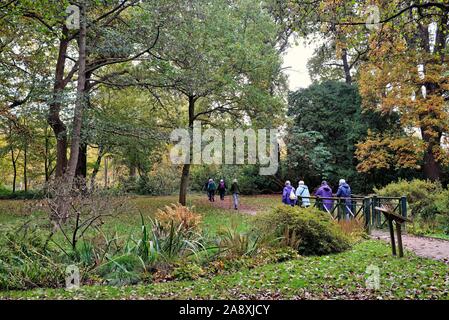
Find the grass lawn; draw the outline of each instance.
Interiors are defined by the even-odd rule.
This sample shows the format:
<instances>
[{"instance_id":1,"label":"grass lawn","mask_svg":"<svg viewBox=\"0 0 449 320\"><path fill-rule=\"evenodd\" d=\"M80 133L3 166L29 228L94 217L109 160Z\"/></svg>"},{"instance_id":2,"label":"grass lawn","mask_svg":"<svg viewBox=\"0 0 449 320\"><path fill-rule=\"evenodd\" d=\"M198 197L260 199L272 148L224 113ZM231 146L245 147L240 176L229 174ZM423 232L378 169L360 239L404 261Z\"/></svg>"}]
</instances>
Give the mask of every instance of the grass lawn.
<instances>
[{"instance_id":1,"label":"grass lawn","mask_svg":"<svg viewBox=\"0 0 449 320\"><path fill-rule=\"evenodd\" d=\"M132 286L82 286L79 290L72 292L61 289L36 289L24 291L0 291L1 299L137 299L187 299L191 298L212 299L295 299L299 298L312 299L426 299L449 299L449 270L447 264L419 257L408 251L403 259L392 257L389 246L379 241L367 240L357 244L349 251L339 254L317 257L302 257L284 262L237 268L235 272L206 276L193 281L175 281L152 283L144 283ZM140 212L145 216L153 216L157 209L176 201L176 197L133 197L131 201L133 209L108 220L104 226L106 230L115 231L121 236L140 231ZM203 217L203 229L210 234L216 233L220 228L228 226L243 231L250 228L253 217L231 210L214 207L205 201L203 195L194 195L189 198L189 205L194 207ZM10 225L18 225L29 218L28 205L22 201L0 201L0 227ZM246 204L259 210L267 210L276 204L276 197L259 197L243 197ZM378 267L380 271L380 289L373 291L366 289L366 268L371 265ZM43 213L32 213L38 217L43 217Z\"/></svg>"}]
</instances>

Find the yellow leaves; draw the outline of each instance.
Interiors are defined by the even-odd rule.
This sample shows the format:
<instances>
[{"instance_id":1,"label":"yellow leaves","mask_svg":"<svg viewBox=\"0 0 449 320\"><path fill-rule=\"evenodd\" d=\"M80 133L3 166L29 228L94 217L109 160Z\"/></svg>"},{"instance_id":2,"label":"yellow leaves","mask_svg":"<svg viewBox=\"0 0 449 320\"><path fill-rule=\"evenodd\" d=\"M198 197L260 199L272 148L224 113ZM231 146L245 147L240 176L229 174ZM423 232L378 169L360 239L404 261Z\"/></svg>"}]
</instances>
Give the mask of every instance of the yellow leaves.
<instances>
[{"instance_id":1,"label":"yellow leaves","mask_svg":"<svg viewBox=\"0 0 449 320\"><path fill-rule=\"evenodd\" d=\"M396 168L412 168L416 169L419 168L419 162L424 151L424 145L422 141L415 137L403 136L404 137L391 136L387 134L374 134L370 131L368 131L368 135L366 139L356 145L356 150L355 155L359 162L356 169L360 172L366 173L374 170Z\"/></svg>"}]
</instances>

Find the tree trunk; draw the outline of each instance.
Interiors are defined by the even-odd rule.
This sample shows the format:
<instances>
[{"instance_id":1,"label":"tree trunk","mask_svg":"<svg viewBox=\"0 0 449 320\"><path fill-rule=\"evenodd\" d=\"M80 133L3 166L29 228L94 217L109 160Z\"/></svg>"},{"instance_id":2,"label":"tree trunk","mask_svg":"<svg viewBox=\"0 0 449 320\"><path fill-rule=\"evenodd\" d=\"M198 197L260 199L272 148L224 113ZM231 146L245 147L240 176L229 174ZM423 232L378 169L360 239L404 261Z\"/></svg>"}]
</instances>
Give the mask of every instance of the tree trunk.
<instances>
[{"instance_id":1,"label":"tree trunk","mask_svg":"<svg viewBox=\"0 0 449 320\"><path fill-rule=\"evenodd\" d=\"M87 176L87 144L82 142L79 148L79 153L77 165L76 170L76 177L78 178L85 179Z\"/></svg>"},{"instance_id":2,"label":"tree trunk","mask_svg":"<svg viewBox=\"0 0 449 320\"><path fill-rule=\"evenodd\" d=\"M45 141L44 158L45 156L44 163L45 181L48 182L49 180L50 173L49 172L50 162L49 164L50 151L49 140L47 126L45 129Z\"/></svg>"},{"instance_id":3,"label":"tree trunk","mask_svg":"<svg viewBox=\"0 0 449 320\"><path fill-rule=\"evenodd\" d=\"M438 137L434 137L429 135L430 134L425 133L425 128L421 127L422 137L425 142L427 146L424 154L423 163L423 169L424 177L432 181L436 181L440 180L442 172L440 165L435 157L434 148L440 147L441 133L438 133Z\"/></svg>"},{"instance_id":4,"label":"tree trunk","mask_svg":"<svg viewBox=\"0 0 449 320\"><path fill-rule=\"evenodd\" d=\"M190 167L190 163L186 164L183 165L180 187L179 199L179 203L184 206L186 205L186 199L188 186L189 180Z\"/></svg>"},{"instance_id":5,"label":"tree trunk","mask_svg":"<svg viewBox=\"0 0 449 320\"><path fill-rule=\"evenodd\" d=\"M56 138L56 166L55 173L56 177L62 177L65 172L67 164L67 149L68 145L67 140L67 130L65 125L60 118L60 112L62 104L61 101L63 91L66 85L64 82L64 74L67 50L69 42L68 37L68 29L64 26L62 30L62 37L60 40L58 56L56 66L54 87L53 88L52 101L49 107L49 113L47 119L48 123L52 128Z\"/></svg>"},{"instance_id":6,"label":"tree trunk","mask_svg":"<svg viewBox=\"0 0 449 320\"><path fill-rule=\"evenodd\" d=\"M72 183L75 176L80 149L81 135L81 131L83 119L83 110L85 102L86 72L86 40L87 36L86 23L86 6L84 0L80 5L80 27L78 43L79 51L79 57L78 61L79 67L78 73L77 92L73 122L73 129L71 142L70 155L67 171L67 182Z\"/></svg>"},{"instance_id":7,"label":"tree trunk","mask_svg":"<svg viewBox=\"0 0 449 320\"><path fill-rule=\"evenodd\" d=\"M192 144L193 124L195 116L195 108L196 96L188 96L189 102L188 106L189 118L189 123L190 145L190 150L189 161L183 165L182 173L181 177L179 197L179 203L185 206L186 204L187 189L188 189L190 169L190 160L192 152Z\"/></svg>"},{"instance_id":8,"label":"tree trunk","mask_svg":"<svg viewBox=\"0 0 449 320\"><path fill-rule=\"evenodd\" d=\"M78 64L78 70L77 93L74 112L70 153L70 158L60 188L67 188L70 190L73 186L78 161L81 136L81 131L83 116L83 110L85 102L86 69L86 40L87 34L86 7L85 0L79 3L80 11L80 26L78 42L78 49L79 53ZM57 201L57 212L58 214L56 227L64 225L69 217L69 209L66 197L63 191L56 201Z\"/></svg>"},{"instance_id":9,"label":"tree trunk","mask_svg":"<svg viewBox=\"0 0 449 320\"><path fill-rule=\"evenodd\" d=\"M10 149L11 153L11 157L13 168L13 185L12 183L13 191L14 194L16 190L17 169L15 156L14 158L14 150L12 146Z\"/></svg>"},{"instance_id":10,"label":"tree trunk","mask_svg":"<svg viewBox=\"0 0 449 320\"><path fill-rule=\"evenodd\" d=\"M343 49L342 52L342 57L343 67L345 75L345 82L349 85L353 84L352 83L351 69L348 62L347 53L347 49Z\"/></svg>"}]
</instances>

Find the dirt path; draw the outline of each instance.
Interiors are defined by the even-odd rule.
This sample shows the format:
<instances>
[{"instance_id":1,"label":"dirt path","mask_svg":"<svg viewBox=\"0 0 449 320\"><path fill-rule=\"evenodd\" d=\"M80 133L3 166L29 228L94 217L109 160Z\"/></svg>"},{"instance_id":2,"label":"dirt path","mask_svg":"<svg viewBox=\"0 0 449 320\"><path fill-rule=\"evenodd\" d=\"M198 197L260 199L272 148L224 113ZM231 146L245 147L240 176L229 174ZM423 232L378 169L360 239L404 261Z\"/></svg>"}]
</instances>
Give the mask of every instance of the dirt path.
<instances>
[{"instance_id":1,"label":"dirt path","mask_svg":"<svg viewBox=\"0 0 449 320\"><path fill-rule=\"evenodd\" d=\"M214 207L219 208L226 210L233 210L233 201L231 196L226 196L224 200L220 200L220 197L216 195L215 197L215 201L214 202L210 202L206 199L200 201L205 204L207 204L206 203ZM258 208L242 203L240 203L237 211L235 212L242 213L243 213L251 215L256 215L258 211Z\"/></svg>"},{"instance_id":2,"label":"dirt path","mask_svg":"<svg viewBox=\"0 0 449 320\"><path fill-rule=\"evenodd\" d=\"M430 238L421 237L409 235L403 235L402 240L404 247L409 250L420 256L437 260L440 260L448 264L449 264L449 241ZM390 236L388 232L384 231L377 230L373 230L371 234L371 238L379 239L390 242Z\"/></svg>"}]
</instances>

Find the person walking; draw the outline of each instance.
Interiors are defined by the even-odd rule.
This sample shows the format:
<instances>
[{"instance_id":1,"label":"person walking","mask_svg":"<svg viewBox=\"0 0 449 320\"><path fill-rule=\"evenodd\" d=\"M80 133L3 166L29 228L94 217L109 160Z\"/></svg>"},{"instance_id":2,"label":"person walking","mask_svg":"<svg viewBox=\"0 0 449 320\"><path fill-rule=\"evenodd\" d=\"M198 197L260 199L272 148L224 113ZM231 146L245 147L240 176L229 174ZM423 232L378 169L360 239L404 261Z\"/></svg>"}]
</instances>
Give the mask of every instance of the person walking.
<instances>
[{"instance_id":1,"label":"person walking","mask_svg":"<svg viewBox=\"0 0 449 320\"><path fill-rule=\"evenodd\" d=\"M221 179L218 186L218 191L220 195L220 200L224 201L225 192L226 194L227 187L223 179Z\"/></svg>"},{"instance_id":2,"label":"person walking","mask_svg":"<svg viewBox=\"0 0 449 320\"><path fill-rule=\"evenodd\" d=\"M239 186L237 180L238 179L234 179L232 184L231 187L230 192L231 192L233 196L233 202L235 211L236 210L238 210L239 199L239 195L240 191Z\"/></svg>"},{"instance_id":3,"label":"person walking","mask_svg":"<svg viewBox=\"0 0 449 320\"><path fill-rule=\"evenodd\" d=\"M349 220L352 206L351 193L351 189L344 179L340 179L339 182L339 187L336 194L336 197L340 197L344 198L346 220Z\"/></svg>"},{"instance_id":4,"label":"person walking","mask_svg":"<svg viewBox=\"0 0 449 320\"><path fill-rule=\"evenodd\" d=\"M293 206L296 204L296 199L295 188L291 186L290 180L289 182L288 179L285 183L285 186L283 190L282 201L285 204Z\"/></svg>"},{"instance_id":5,"label":"person walking","mask_svg":"<svg viewBox=\"0 0 449 320\"><path fill-rule=\"evenodd\" d=\"M213 179L209 179L208 186L207 184L207 189L209 200L210 202L214 202L215 200L214 198L216 189L217 189L216 185Z\"/></svg>"},{"instance_id":6,"label":"person walking","mask_svg":"<svg viewBox=\"0 0 449 320\"><path fill-rule=\"evenodd\" d=\"M332 198L333 194L332 195L332 190L326 181L322 181L321 185L317 191L316 190L315 196L322 198ZM332 210L333 206L333 200L331 199L323 199L321 200L320 200L322 204L322 209L329 212Z\"/></svg>"},{"instance_id":7,"label":"person walking","mask_svg":"<svg viewBox=\"0 0 449 320\"><path fill-rule=\"evenodd\" d=\"M208 186L211 179L211 177L209 177L204 184L202 190L206 191L206 193L209 199L209 197Z\"/></svg>"},{"instance_id":8,"label":"person walking","mask_svg":"<svg viewBox=\"0 0 449 320\"><path fill-rule=\"evenodd\" d=\"M305 207L309 207L310 205L310 194L307 184L306 186L303 180L299 181L297 190L296 191L297 201L300 206Z\"/></svg>"}]
</instances>

